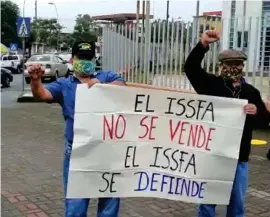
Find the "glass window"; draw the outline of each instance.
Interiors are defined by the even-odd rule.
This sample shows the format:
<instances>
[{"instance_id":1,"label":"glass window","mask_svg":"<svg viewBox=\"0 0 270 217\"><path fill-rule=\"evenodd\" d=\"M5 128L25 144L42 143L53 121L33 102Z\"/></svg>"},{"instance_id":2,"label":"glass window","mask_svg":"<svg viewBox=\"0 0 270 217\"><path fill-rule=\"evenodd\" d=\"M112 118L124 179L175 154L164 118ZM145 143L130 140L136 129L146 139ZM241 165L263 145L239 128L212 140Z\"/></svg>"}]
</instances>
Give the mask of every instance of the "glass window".
<instances>
[{"instance_id":1,"label":"glass window","mask_svg":"<svg viewBox=\"0 0 270 217\"><path fill-rule=\"evenodd\" d=\"M36 62L40 61L42 62L45 61L50 61L50 59L51 59L49 55L35 55L31 56L28 60L29 62L33 62L38 61Z\"/></svg>"}]
</instances>

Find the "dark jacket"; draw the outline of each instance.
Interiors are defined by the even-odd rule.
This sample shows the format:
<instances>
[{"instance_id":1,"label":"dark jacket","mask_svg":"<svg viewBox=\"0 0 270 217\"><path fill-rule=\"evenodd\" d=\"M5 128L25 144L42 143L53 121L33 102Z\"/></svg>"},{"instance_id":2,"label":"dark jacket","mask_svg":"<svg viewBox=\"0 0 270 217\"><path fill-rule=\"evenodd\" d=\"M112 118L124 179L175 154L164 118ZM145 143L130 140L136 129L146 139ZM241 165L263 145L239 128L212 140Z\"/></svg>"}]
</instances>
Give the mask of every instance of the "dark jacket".
<instances>
[{"instance_id":1,"label":"dark jacket","mask_svg":"<svg viewBox=\"0 0 270 217\"><path fill-rule=\"evenodd\" d=\"M187 59L185 65L185 72L195 91L199 94L233 98L247 99L249 103L257 105L257 115L247 115L240 147L239 161L247 162L249 157L251 146L252 133L253 129L256 125L267 126L270 120L270 114L267 110L263 102L259 91L254 87L246 82L242 82L241 88L235 89L231 82L226 82L222 77L207 73L202 69L201 64L205 54L209 48L204 48L201 43L198 43L194 49L192 50Z\"/></svg>"}]
</instances>

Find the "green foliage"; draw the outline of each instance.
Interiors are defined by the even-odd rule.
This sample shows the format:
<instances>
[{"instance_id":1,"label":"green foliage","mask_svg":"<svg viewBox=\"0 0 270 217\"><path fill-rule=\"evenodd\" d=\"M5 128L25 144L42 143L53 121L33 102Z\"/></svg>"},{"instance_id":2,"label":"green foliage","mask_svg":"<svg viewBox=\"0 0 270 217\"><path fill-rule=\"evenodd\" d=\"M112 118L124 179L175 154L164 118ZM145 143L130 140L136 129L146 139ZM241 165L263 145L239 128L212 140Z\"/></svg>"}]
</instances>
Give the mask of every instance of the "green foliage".
<instances>
[{"instance_id":1,"label":"green foliage","mask_svg":"<svg viewBox=\"0 0 270 217\"><path fill-rule=\"evenodd\" d=\"M60 35L61 29L64 28L60 25L58 23L56 19L35 19L31 24L31 26L32 40L36 42L43 43L48 46L57 48L57 39Z\"/></svg>"},{"instance_id":2,"label":"green foliage","mask_svg":"<svg viewBox=\"0 0 270 217\"><path fill-rule=\"evenodd\" d=\"M4 1L1 1L1 42L7 46L10 44L8 43L14 42L19 43L20 41L21 40L17 37L16 28L16 22L17 18L19 15L19 8L17 4L8 0Z\"/></svg>"},{"instance_id":3,"label":"green foliage","mask_svg":"<svg viewBox=\"0 0 270 217\"><path fill-rule=\"evenodd\" d=\"M78 41L79 40L87 40L93 42L93 41L97 41L97 37L99 32L99 29L100 27L96 25L88 14L83 15L79 14L76 19L76 23L74 27L73 37Z\"/></svg>"}]
</instances>

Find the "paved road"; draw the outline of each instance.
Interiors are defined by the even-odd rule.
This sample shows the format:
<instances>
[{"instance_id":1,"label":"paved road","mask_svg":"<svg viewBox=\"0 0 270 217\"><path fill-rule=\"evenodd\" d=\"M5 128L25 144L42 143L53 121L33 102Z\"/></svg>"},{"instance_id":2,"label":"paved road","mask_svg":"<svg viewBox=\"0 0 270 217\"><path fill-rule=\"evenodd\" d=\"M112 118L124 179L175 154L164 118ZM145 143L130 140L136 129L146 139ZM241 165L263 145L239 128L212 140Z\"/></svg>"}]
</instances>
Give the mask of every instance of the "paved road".
<instances>
[{"instance_id":1,"label":"paved road","mask_svg":"<svg viewBox=\"0 0 270 217\"><path fill-rule=\"evenodd\" d=\"M11 88L3 89L2 96L2 105L1 109L2 115L2 190L1 194L2 202L2 217L18 216L39 217L58 217L63 216L63 209L61 179L62 151L63 143L63 130L64 124L59 106L44 104L16 103L16 97L20 92L20 83L19 76L16 76L16 81ZM246 217L270 217L270 161L265 160L265 154L267 150L267 146L253 146L249 170L249 185L246 203ZM180 202L147 198L122 199L120 217L189 217L196 216L196 206ZM267 140L270 144L270 136L269 132L257 131L253 137ZM90 205L89 216L94 217L96 200L93 200ZM219 217L224 216L225 207L218 207L217 212Z\"/></svg>"}]
</instances>

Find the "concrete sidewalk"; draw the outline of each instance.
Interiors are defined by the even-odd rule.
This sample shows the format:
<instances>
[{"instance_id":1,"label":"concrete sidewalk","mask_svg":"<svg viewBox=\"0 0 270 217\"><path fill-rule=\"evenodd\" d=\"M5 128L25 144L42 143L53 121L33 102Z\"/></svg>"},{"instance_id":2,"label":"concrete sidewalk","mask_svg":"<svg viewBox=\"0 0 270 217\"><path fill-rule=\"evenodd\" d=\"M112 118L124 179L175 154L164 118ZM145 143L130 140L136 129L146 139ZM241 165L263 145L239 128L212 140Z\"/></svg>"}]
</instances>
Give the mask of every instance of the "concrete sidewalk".
<instances>
[{"instance_id":1,"label":"concrete sidewalk","mask_svg":"<svg viewBox=\"0 0 270 217\"><path fill-rule=\"evenodd\" d=\"M58 105L36 104L19 104L9 107L2 104L2 190L1 194L2 200L2 217L18 216L39 217L59 217L63 216L62 183L61 168L62 170L63 130L64 123ZM267 151L267 146L253 146L250 163L249 184L248 192L246 202L246 217L270 217L270 161L266 160L265 155ZM121 205L120 217L189 217L196 216L196 206L192 204L188 204L180 202L147 198L133 198L131 199L123 199ZM267 140L270 145L270 133L262 132L256 132L254 138ZM95 217L96 205L96 199L90 202L89 216ZM218 207L217 212L217 216L225 216L225 207Z\"/></svg>"}]
</instances>

